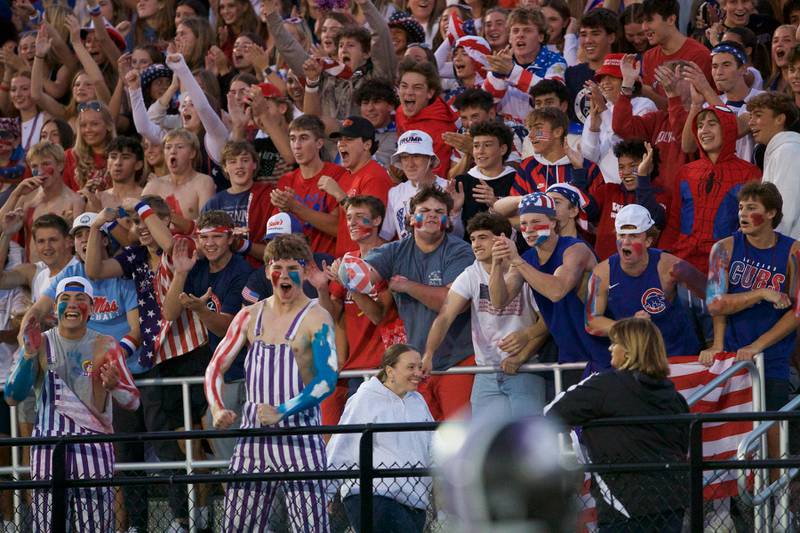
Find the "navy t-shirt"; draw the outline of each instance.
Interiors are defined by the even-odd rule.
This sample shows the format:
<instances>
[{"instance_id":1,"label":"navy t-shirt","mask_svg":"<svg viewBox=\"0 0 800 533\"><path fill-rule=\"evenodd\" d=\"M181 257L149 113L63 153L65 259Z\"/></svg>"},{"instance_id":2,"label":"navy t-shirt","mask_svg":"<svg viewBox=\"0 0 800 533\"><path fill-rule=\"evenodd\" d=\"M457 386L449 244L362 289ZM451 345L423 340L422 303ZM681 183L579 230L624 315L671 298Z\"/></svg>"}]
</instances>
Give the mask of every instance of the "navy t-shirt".
<instances>
[{"instance_id":1,"label":"navy t-shirt","mask_svg":"<svg viewBox=\"0 0 800 533\"><path fill-rule=\"evenodd\" d=\"M568 111L570 122L569 133L574 134L581 134L585 121L588 120L590 105L590 92L584 87L586 80L593 80L595 72L589 67L587 63L580 63L576 65L568 67L565 72L565 81L570 97Z\"/></svg>"},{"instance_id":2,"label":"navy t-shirt","mask_svg":"<svg viewBox=\"0 0 800 533\"><path fill-rule=\"evenodd\" d=\"M241 255L235 253L226 266L220 272L210 273L209 263L205 258L199 259L189 274L184 287L184 292L197 297L203 296L210 286L212 293L207 305L212 311L234 315L242 308L242 291L253 269ZM244 356L247 351L244 347L224 376L225 381L228 382L244 378ZM212 350L216 349L222 339L209 330L209 345Z\"/></svg>"}]
</instances>

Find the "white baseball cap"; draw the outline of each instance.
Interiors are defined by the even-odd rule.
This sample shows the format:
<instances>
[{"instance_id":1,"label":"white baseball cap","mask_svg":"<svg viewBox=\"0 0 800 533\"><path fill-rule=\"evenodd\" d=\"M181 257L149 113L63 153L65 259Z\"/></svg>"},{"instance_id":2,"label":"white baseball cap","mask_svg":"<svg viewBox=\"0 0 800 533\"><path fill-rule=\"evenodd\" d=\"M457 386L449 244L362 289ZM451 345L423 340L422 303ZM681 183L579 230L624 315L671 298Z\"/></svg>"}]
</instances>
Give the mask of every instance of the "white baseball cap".
<instances>
[{"instance_id":1,"label":"white baseball cap","mask_svg":"<svg viewBox=\"0 0 800 533\"><path fill-rule=\"evenodd\" d=\"M91 227L96 218L97 218L98 214L93 212L86 212L81 214L81 215L74 219L72 227L70 231L70 235L73 235L78 229Z\"/></svg>"},{"instance_id":2,"label":"white baseball cap","mask_svg":"<svg viewBox=\"0 0 800 533\"><path fill-rule=\"evenodd\" d=\"M70 277L65 277L58 283L56 291L56 297L60 296L63 292L82 292L88 295L92 299L94 298L93 291L93 287L90 281L83 277L79 276L74 276Z\"/></svg>"},{"instance_id":3,"label":"white baseball cap","mask_svg":"<svg viewBox=\"0 0 800 533\"><path fill-rule=\"evenodd\" d=\"M267 222L266 231L264 238L264 240L269 240L273 239L279 235L297 233L302 233L303 229L299 221L286 212L280 212L270 217Z\"/></svg>"},{"instance_id":4,"label":"white baseball cap","mask_svg":"<svg viewBox=\"0 0 800 533\"><path fill-rule=\"evenodd\" d=\"M646 208L637 204L628 204L618 211L615 220L615 229L618 234L634 234L643 233L656 224ZM622 229L625 226L633 226L632 228Z\"/></svg>"},{"instance_id":5,"label":"white baseball cap","mask_svg":"<svg viewBox=\"0 0 800 533\"><path fill-rule=\"evenodd\" d=\"M433 142L431 136L426 132L419 130L408 130L399 137L397 141L397 150L391 157L390 164L395 167L400 168L399 162L401 154L410 154L423 155L432 157L431 169L438 167L440 163L439 159L433 149Z\"/></svg>"}]
</instances>

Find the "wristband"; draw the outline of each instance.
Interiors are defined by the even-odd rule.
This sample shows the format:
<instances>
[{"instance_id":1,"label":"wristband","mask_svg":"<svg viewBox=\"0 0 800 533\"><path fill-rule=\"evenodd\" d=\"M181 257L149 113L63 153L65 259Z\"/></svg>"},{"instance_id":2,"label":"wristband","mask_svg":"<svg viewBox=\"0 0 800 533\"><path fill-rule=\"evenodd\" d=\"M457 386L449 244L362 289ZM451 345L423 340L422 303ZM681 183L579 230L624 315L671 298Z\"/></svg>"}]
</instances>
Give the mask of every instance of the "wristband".
<instances>
[{"instance_id":1,"label":"wristband","mask_svg":"<svg viewBox=\"0 0 800 533\"><path fill-rule=\"evenodd\" d=\"M317 93L319 90L318 86L309 86L307 85L305 89L305 92L312 93Z\"/></svg>"},{"instance_id":2,"label":"wristband","mask_svg":"<svg viewBox=\"0 0 800 533\"><path fill-rule=\"evenodd\" d=\"M113 230L115 228L118 226L118 222L115 220L105 224L101 227L101 231L105 232L106 234L110 234Z\"/></svg>"},{"instance_id":3,"label":"wristband","mask_svg":"<svg viewBox=\"0 0 800 533\"><path fill-rule=\"evenodd\" d=\"M244 239L242 243L235 252L242 254L246 254L251 250L252 246L252 242L248 239Z\"/></svg>"},{"instance_id":4,"label":"wristband","mask_svg":"<svg viewBox=\"0 0 800 533\"><path fill-rule=\"evenodd\" d=\"M91 7L88 7L88 12L92 17L101 15L101 8L99 4L96 5Z\"/></svg>"},{"instance_id":5,"label":"wristband","mask_svg":"<svg viewBox=\"0 0 800 533\"><path fill-rule=\"evenodd\" d=\"M137 204L135 208L140 217L141 220L144 221L150 216L151 216L155 213L151 207L147 203L142 201Z\"/></svg>"},{"instance_id":6,"label":"wristband","mask_svg":"<svg viewBox=\"0 0 800 533\"><path fill-rule=\"evenodd\" d=\"M628 87L622 86L620 89L620 93L624 95L632 95L634 90L633 87Z\"/></svg>"},{"instance_id":7,"label":"wristband","mask_svg":"<svg viewBox=\"0 0 800 533\"><path fill-rule=\"evenodd\" d=\"M120 345L126 354L126 358L132 356L138 347L138 343L134 338L129 335L125 335L120 341Z\"/></svg>"}]
</instances>

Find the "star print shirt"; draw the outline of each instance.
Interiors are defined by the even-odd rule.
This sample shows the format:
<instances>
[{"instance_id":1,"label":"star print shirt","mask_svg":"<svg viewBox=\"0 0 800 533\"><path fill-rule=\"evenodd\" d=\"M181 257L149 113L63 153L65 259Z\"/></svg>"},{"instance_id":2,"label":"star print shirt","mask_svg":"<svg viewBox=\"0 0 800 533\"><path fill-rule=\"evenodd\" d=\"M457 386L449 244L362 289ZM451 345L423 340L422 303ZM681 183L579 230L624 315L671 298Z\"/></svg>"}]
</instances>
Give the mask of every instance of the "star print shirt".
<instances>
[{"instance_id":1,"label":"star print shirt","mask_svg":"<svg viewBox=\"0 0 800 533\"><path fill-rule=\"evenodd\" d=\"M143 372L153 367L156 361L155 354L161 316L161 311L156 297L154 281L155 274L151 269L148 262L148 252L146 247L139 245L126 247L114 258L120 265L123 271L123 278L132 280L135 286L137 300L142 344L139 353L139 370Z\"/></svg>"}]
</instances>

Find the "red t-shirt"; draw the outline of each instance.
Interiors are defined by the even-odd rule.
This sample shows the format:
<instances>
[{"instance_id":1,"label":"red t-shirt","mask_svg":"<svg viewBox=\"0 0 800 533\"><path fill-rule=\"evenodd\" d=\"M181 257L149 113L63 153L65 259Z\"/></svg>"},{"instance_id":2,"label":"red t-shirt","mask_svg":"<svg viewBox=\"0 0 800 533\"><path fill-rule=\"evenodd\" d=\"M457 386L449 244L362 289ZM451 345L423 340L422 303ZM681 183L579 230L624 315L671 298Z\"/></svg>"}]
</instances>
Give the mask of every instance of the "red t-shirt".
<instances>
[{"instance_id":1,"label":"red t-shirt","mask_svg":"<svg viewBox=\"0 0 800 533\"><path fill-rule=\"evenodd\" d=\"M681 60L690 61L695 63L701 68L712 87L716 86L711 74L711 58L709 49L704 46L695 40L690 38L686 38L685 42L678 51L670 55L664 54L660 46L656 46L646 51L643 58L642 73L642 79L644 84L653 87L660 95L665 95L663 87L656 83L654 72L657 67L670 61Z\"/></svg>"},{"instance_id":2,"label":"red t-shirt","mask_svg":"<svg viewBox=\"0 0 800 533\"><path fill-rule=\"evenodd\" d=\"M282 190L290 187L294 192L296 200L306 206L316 211L330 213L337 209L337 201L330 195L318 188L317 183L322 176L327 175L339 182L346 171L343 167L326 161L321 171L311 178L305 179L299 168L283 175L277 182L277 189ZM309 240L310 246L313 252L333 255L335 250L335 238L315 228L305 221L303 228L304 233Z\"/></svg>"},{"instance_id":3,"label":"red t-shirt","mask_svg":"<svg viewBox=\"0 0 800 533\"><path fill-rule=\"evenodd\" d=\"M348 197L359 195L370 195L380 199L386 206L389 189L394 185L385 169L374 160L370 160L367 164L355 173L346 172L340 179L338 183ZM344 213L340 212L338 220L338 228L335 251L335 256L340 257L346 253L358 250L358 246L350 237L348 226Z\"/></svg>"},{"instance_id":4,"label":"red t-shirt","mask_svg":"<svg viewBox=\"0 0 800 533\"><path fill-rule=\"evenodd\" d=\"M71 189L76 192L81 188L78 182L76 174L77 166L77 157L75 156L74 149L70 148L65 151L65 156L63 176L64 183ZM94 166L96 170L90 178L96 175L105 175L107 160L105 154L97 154L93 154ZM109 188L110 184L104 181L98 190L104 190Z\"/></svg>"},{"instance_id":5,"label":"red t-shirt","mask_svg":"<svg viewBox=\"0 0 800 533\"><path fill-rule=\"evenodd\" d=\"M339 282L331 282L329 288L331 296L343 301L344 306L345 328L348 345L348 356L342 370L373 369L379 366L384 351L393 344L406 343L406 338L403 323L393 305L379 325L374 325L353 300L350 293ZM376 301L380 293L388 289L388 284L384 279L373 289L369 296ZM356 250L350 254L360 257L360 251Z\"/></svg>"}]
</instances>

